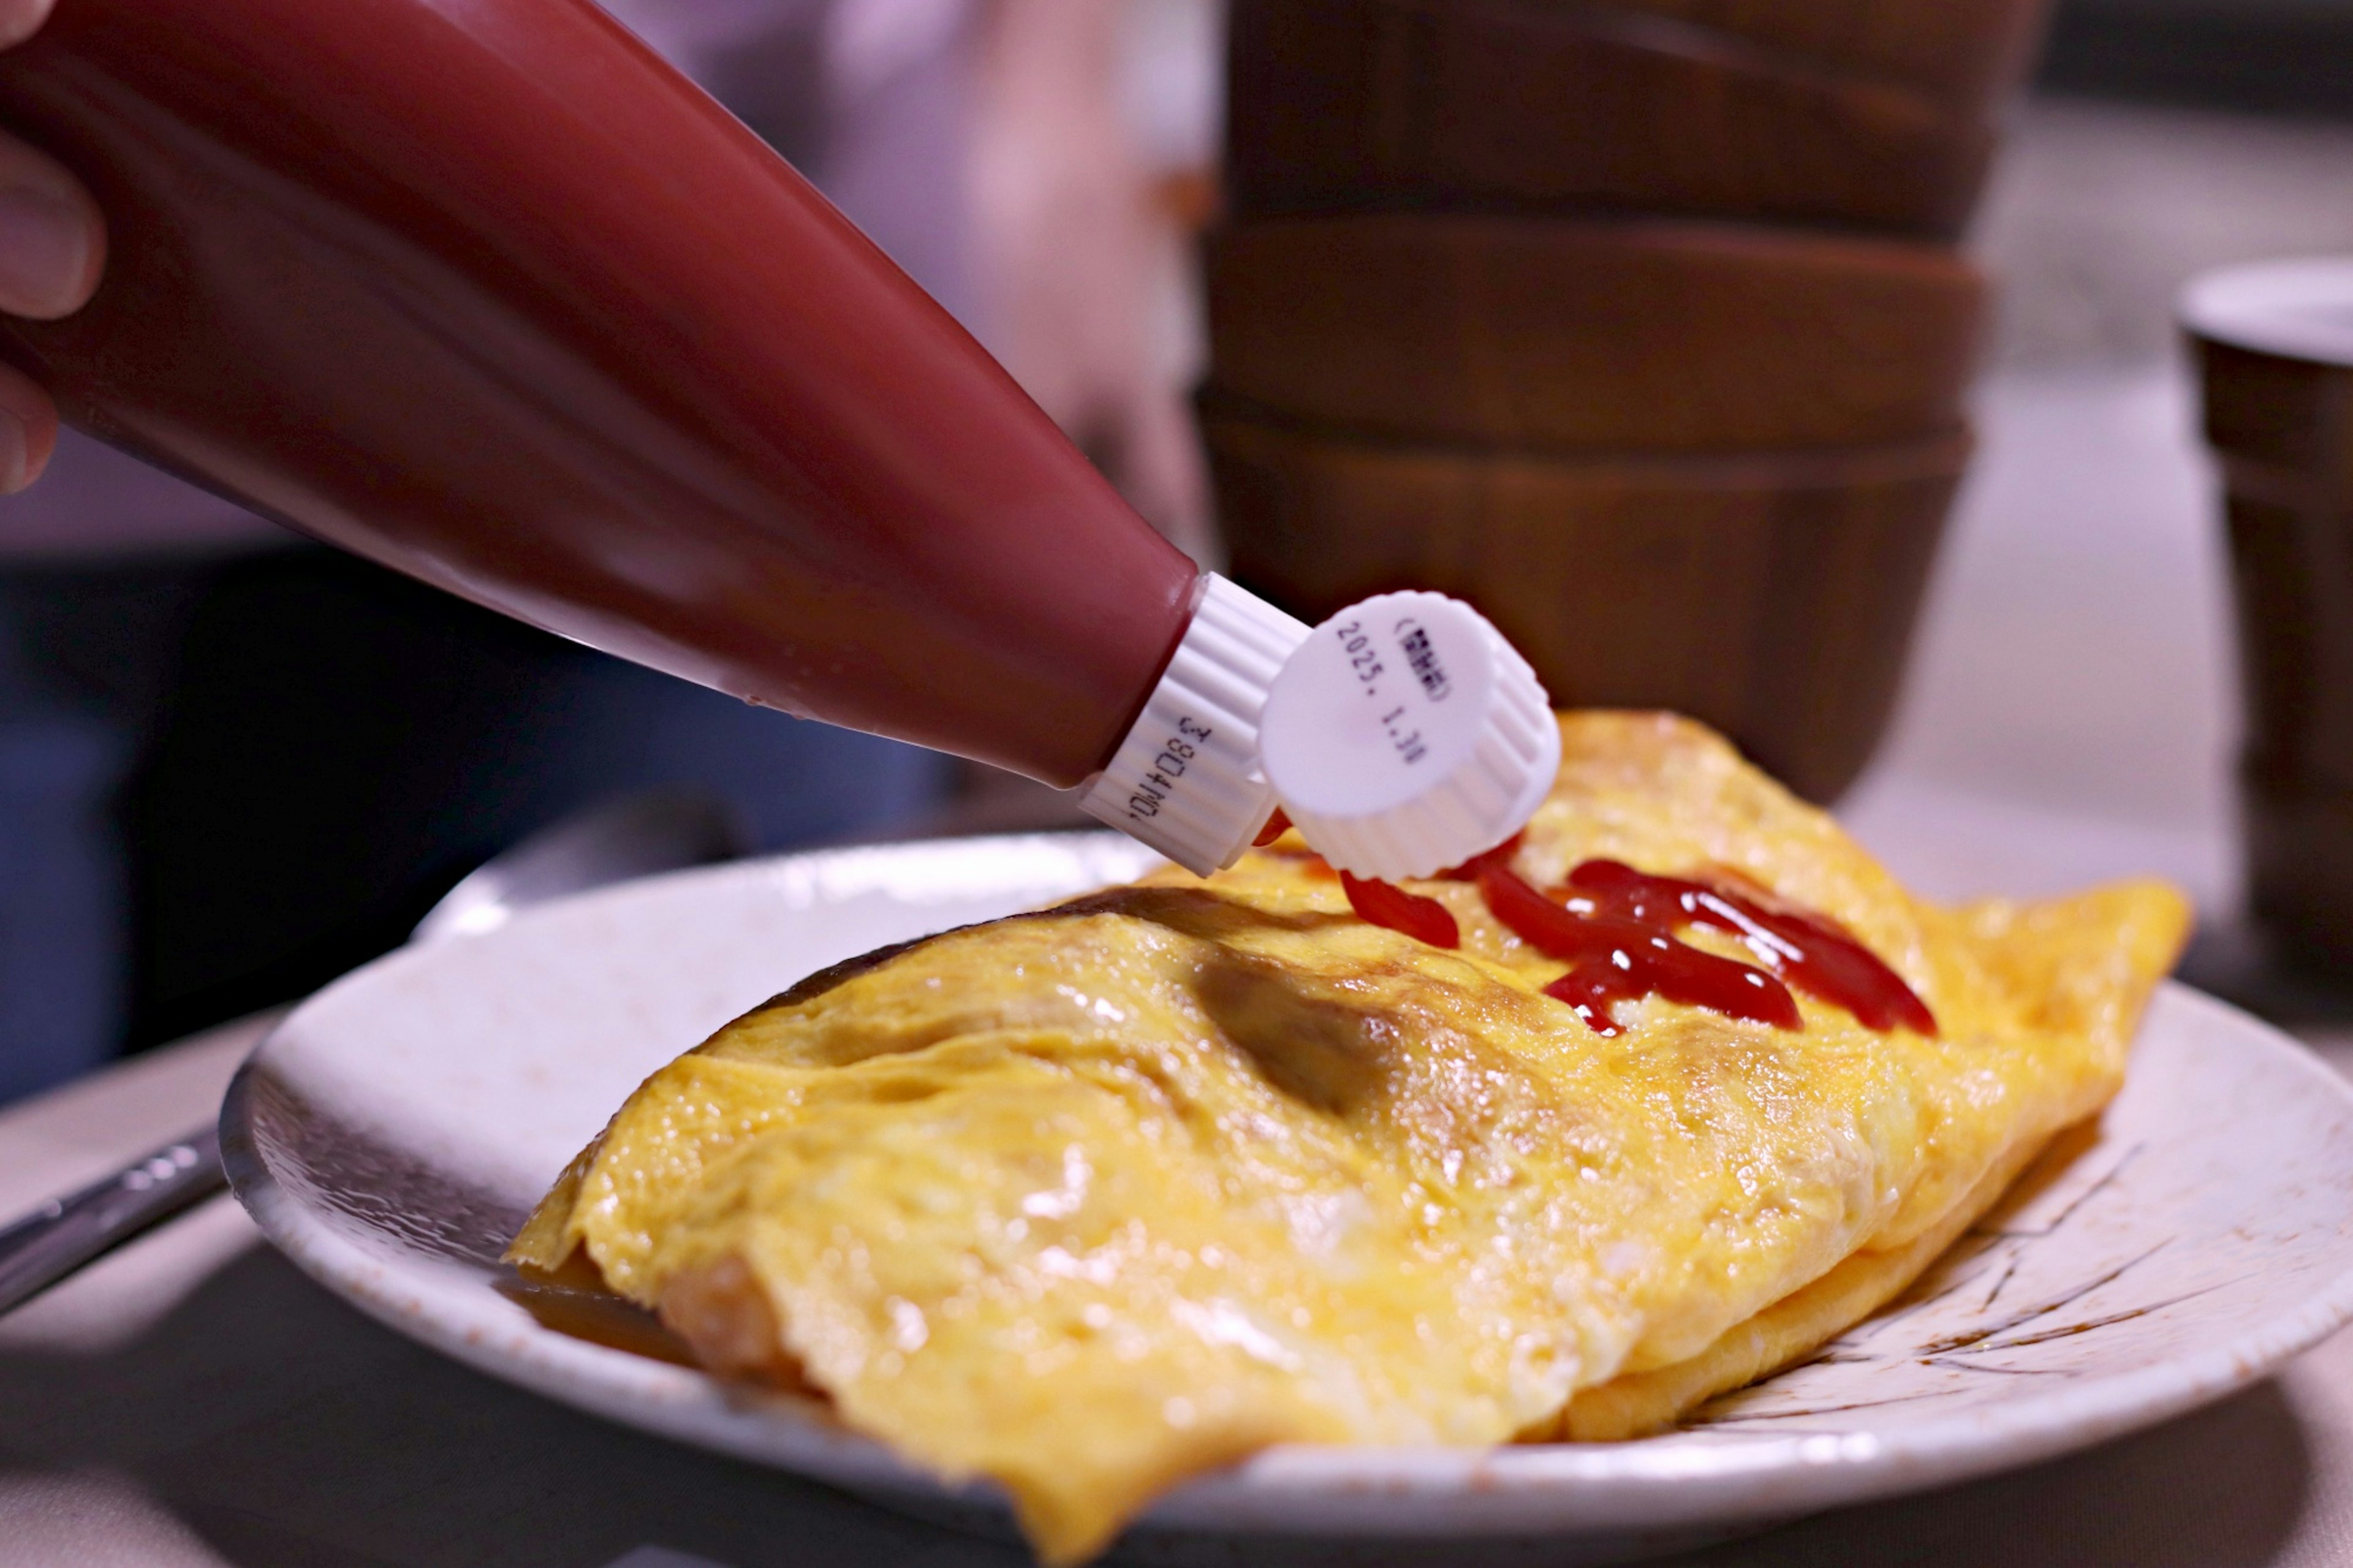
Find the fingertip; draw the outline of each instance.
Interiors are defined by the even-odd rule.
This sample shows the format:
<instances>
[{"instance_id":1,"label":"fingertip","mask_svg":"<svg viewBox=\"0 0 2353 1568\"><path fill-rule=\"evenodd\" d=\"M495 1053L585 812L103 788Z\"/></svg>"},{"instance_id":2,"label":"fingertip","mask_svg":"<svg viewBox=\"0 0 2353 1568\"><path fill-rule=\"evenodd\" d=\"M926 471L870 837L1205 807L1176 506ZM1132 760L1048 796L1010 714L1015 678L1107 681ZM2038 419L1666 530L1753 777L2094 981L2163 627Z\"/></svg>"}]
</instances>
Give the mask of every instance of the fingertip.
<instances>
[{"instance_id":1,"label":"fingertip","mask_svg":"<svg viewBox=\"0 0 2353 1568\"><path fill-rule=\"evenodd\" d=\"M20 489L28 487L41 478L57 445L59 423L53 411L47 417L23 426L25 453L20 479L16 488Z\"/></svg>"},{"instance_id":2,"label":"fingertip","mask_svg":"<svg viewBox=\"0 0 2353 1568\"><path fill-rule=\"evenodd\" d=\"M38 479L54 452L59 423L55 403L47 391L14 367L0 363L0 494L14 494Z\"/></svg>"},{"instance_id":3,"label":"fingertip","mask_svg":"<svg viewBox=\"0 0 2353 1568\"><path fill-rule=\"evenodd\" d=\"M108 252L106 224L95 199L64 165L14 138L0 132L0 311L36 320L57 320L80 310L94 294L102 278Z\"/></svg>"},{"instance_id":4,"label":"fingertip","mask_svg":"<svg viewBox=\"0 0 2353 1568\"><path fill-rule=\"evenodd\" d=\"M102 280L109 252L109 236L104 216L95 198L79 181L69 177L70 203L81 224L83 245L79 270L61 314L70 314L80 310L95 295Z\"/></svg>"},{"instance_id":5,"label":"fingertip","mask_svg":"<svg viewBox=\"0 0 2353 1568\"><path fill-rule=\"evenodd\" d=\"M13 416L0 415L0 496L13 495L26 489L37 475L31 459L34 443L31 431Z\"/></svg>"},{"instance_id":6,"label":"fingertip","mask_svg":"<svg viewBox=\"0 0 2353 1568\"><path fill-rule=\"evenodd\" d=\"M0 0L0 48L12 47L32 37L46 22L53 7L54 0Z\"/></svg>"}]
</instances>

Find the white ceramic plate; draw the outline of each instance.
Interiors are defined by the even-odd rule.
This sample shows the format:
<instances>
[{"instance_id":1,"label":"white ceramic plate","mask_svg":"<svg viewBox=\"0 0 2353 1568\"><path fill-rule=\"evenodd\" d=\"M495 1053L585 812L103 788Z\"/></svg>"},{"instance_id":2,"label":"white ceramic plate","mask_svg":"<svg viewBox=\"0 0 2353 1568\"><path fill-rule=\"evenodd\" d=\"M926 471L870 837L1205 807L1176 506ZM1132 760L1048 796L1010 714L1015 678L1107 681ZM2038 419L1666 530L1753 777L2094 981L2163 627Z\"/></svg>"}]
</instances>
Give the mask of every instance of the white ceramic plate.
<instances>
[{"instance_id":1,"label":"white ceramic plate","mask_svg":"<svg viewBox=\"0 0 2353 1568\"><path fill-rule=\"evenodd\" d=\"M1235 1535L1427 1552L1469 1537L1517 1540L1550 1562L1594 1561L2020 1465L2154 1423L2255 1380L2353 1314L2353 1096L2333 1073L2276 1031L2200 994L2169 985L2147 1016L2126 1089L2097 1129L2039 1170L1898 1309L1856 1328L1812 1363L1715 1403L1681 1432L1635 1443L1452 1452L1278 1448L1166 1497L1137 1539L1166 1556L1231 1551ZM269 1237L315 1279L396 1329L485 1372L613 1419L934 1513L992 1518L987 1490L950 1491L830 1423L817 1405L724 1387L695 1371L550 1331L493 1288L498 1251L545 1186L643 1076L809 971L890 942L1010 912L1135 874L1147 857L1109 836L982 839L830 852L665 877L556 905L484 937L390 955L336 984L294 1012L244 1068L224 1116L225 1145L237 1194Z\"/></svg>"}]
</instances>

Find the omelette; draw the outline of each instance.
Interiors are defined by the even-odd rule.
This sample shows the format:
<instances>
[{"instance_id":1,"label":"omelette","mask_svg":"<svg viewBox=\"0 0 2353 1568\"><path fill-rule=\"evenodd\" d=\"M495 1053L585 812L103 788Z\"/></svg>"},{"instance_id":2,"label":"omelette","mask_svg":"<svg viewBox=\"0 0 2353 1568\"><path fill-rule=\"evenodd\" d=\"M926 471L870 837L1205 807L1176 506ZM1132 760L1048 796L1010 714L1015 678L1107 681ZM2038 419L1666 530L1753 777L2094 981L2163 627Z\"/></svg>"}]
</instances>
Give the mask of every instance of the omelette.
<instances>
[{"instance_id":1,"label":"omelette","mask_svg":"<svg viewBox=\"0 0 2353 1568\"><path fill-rule=\"evenodd\" d=\"M2188 906L2166 885L2128 882L2046 902L1938 907L1915 900L1823 814L1789 796L1708 730L1664 714L1564 714L1559 780L1521 837L1464 872L1396 888L1346 883L1292 836L1204 881L1174 869L1067 904L892 948L808 978L652 1076L554 1184L510 1251L525 1272L581 1279L657 1313L714 1373L818 1394L844 1423L944 1478L1000 1483L1045 1562L1082 1562L1166 1488L1274 1444L1463 1445L1634 1437L1799 1357L1899 1294L2062 1130L2094 1114L2117 1091L2139 1013L2187 934ZM1621 942L1626 888L1682 898ZM1662 954L1716 990L1650 975ZM1606 937L1581 958L1554 927Z\"/></svg>"}]
</instances>

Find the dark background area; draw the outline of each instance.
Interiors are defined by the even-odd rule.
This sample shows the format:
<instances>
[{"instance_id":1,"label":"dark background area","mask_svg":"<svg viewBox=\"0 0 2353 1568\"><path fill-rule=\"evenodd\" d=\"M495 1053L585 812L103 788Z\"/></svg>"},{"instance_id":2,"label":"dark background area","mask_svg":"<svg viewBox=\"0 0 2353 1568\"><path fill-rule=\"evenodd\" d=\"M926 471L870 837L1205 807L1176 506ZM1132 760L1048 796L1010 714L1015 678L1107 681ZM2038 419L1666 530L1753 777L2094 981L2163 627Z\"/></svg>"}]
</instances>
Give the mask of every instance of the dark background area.
<instances>
[{"instance_id":1,"label":"dark background area","mask_svg":"<svg viewBox=\"0 0 2353 1568\"><path fill-rule=\"evenodd\" d=\"M2042 91L2276 114L2353 117L2353 4L2344 0L2063 0L2055 8L2037 85Z\"/></svg>"},{"instance_id":2,"label":"dark background area","mask_svg":"<svg viewBox=\"0 0 2353 1568\"><path fill-rule=\"evenodd\" d=\"M897 826L927 807L945 774L929 754L762 710L586 649L337 551L304 542L207 561L22 571L0 575L0 626L40 651L40 684L57 711L92 727L97 765L115 770L111 814L122 857L121 1043L139 1049L306 993L400 942L438 896L485 858L567 814L630 790L694 788L733 805L750 841L769 847Z\"/></svg>"}]
</instances>

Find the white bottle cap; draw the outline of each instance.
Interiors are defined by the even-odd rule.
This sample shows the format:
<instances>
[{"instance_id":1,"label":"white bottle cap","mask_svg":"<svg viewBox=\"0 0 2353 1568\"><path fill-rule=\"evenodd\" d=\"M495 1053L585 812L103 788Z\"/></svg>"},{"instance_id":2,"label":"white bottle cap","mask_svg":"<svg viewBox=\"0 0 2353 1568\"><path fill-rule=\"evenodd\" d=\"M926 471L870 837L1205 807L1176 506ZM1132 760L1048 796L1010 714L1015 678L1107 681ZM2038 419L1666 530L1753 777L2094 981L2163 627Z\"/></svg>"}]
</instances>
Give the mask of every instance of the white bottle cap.
<instances>
[{"instance_id":1,"label":"white bottle cap","mask_svg":"<svg viewBox=\"0 0 2353 1568\"><path fill-rule=\"evenodd\" d=\"M1267 823L1276 804L1261 766L1259 721L1265 696L1287 660L1310 635L1307 626L1218 574L1208 574L1191 623L1151 697L1112 762L1082 795L1082 808L1201 876L1236 861Z\"/></svg>"},{"instance_id":2,"label":"white bottle cap","mask_svg":"<svg viewBox=\"0 0 2353 1568\"><path fill-rule=\"evenodd\" d=\"M1309 844L1342 870L1384 880L1428 875L1493 847L1524 826L1553 784L1561 748L1546 694L1524 658L1472 607L1435 593L1395 593L1366 600L1314 630L1219 575L1208 574L1191 625L1118 753L1081 798L1082 808L1203 876L1237 860L1281 804Z\"/></svg>"},{"instance_id":3,"label":"white bottle cap","mask_svg":"<svg viewBox=\"0 0 2353 1568\"><path fill-rule=\"evenodd\" d=\"M1264 772L1295 827L1332 865L1361 877L1392 880L1430 875L1495 847L1525 826L1555 783L1561 742L1546 693L1527 663L1484 617L1467 605L1435 593L1406 591L1370 598L1322 624L1289 659L1264 702L1260 729Z\"/></svg>"}]
</instances>

